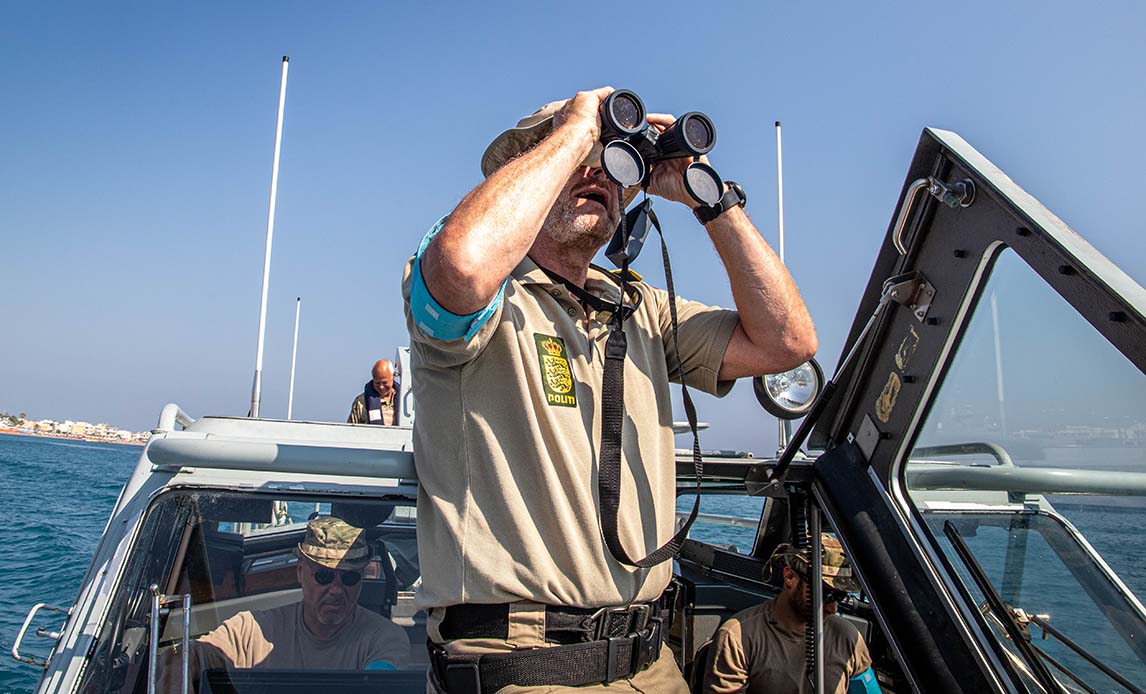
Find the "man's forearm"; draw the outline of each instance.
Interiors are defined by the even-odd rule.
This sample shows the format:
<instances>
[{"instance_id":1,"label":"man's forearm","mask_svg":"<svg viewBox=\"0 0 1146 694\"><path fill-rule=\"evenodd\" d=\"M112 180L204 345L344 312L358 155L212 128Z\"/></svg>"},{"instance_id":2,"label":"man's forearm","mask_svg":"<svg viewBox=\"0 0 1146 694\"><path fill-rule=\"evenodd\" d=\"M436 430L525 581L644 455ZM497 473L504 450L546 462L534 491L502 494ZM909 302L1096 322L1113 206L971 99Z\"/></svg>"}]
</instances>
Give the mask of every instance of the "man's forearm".
<instances>
[{"instance_id":1,"label":"man's forearm","mask_svg":"<svg viewBox=\"0 0 1146 694\"><path fill-rule=\"evenodd\" d=\"M742 208L736 207L726 212L707 224L706 228L727 272L745 340L734 340L721 372L721 379L778 372L792 368L814 355L817 349L817 340L811 318L791 276L771 248L759 233Z\"/></svg>"},{"instance_id":2,"label":"man's forearm","mask_svg":"<svg viewBox=\"0 0 1146 694\"><path fill-rule=\"evenodd\" d=\"M556 129L533 149L505 165L468 194L454 210L446 224L427 248L421 262L423 278L431 294L447 310L462 316L479 310L491 300L506 277L528 252L550 209L571 174L589 152L593 144L593 133L580 122L568 122Z\"/></svg>"}]
</instances>

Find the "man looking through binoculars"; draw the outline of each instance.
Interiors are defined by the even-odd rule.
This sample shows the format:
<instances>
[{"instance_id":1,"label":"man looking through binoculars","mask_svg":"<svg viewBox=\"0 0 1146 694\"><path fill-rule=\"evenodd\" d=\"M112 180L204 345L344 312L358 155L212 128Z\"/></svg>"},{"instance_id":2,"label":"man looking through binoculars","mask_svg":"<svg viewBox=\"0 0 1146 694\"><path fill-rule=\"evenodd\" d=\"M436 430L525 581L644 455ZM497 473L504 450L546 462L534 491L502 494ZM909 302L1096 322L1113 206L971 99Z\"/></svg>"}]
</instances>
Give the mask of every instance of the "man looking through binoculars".
<instances>
[{"instance_id":1,"label":"man looking through binoculars","mask_svg":"<svg viewBox=\"0 0 1146 694\"><path fill-rule=\"evenodd\" d=\"M731 311L676 298L678 350L673 344L668 292L631 280L623 297L617 275L590 265L620 220L619 197L628 202L637 190L620 191L600 170L601 102L614 90L604 87L549 104L494 140L482 158L484 180L432 229L407 267L404 286L418 416L413 429L419 479L418 530L423 581L418 602L427 609L433 667L432 690L459 692L585 686L596 691L687 691L661 635L672 562L639 569L615 559L602 536L597 474L602 438L602 395L608 338L618 309L625 318L620 493L617 533L622 546L647 554L674 534L675 474L670 383L681 372L688 385L719 396L728 392L737 378L789 370L816 353L813 324L790 276L738 204L710 210L706 228L726 268L737 310ZM646 187L650 195L694 206L682 178L687 158L655 162ZM652 114L647 121L658 130L673 124L672 116Z\"/></svg>"}]
</instances>

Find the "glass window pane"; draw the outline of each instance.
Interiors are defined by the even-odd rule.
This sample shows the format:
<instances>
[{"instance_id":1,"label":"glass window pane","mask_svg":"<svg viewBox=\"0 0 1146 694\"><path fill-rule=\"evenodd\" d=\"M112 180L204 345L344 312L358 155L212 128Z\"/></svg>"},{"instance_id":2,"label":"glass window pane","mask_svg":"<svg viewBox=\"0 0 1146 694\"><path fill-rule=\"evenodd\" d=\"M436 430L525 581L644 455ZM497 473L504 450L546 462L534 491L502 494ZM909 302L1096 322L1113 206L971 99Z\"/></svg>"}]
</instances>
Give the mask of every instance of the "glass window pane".
<instances>
[{"instance_id":1,"label":"glass window pane","mask_svg":"<svg viewBox=\"0 0 1146 694\"><path fill-rule=\"evenodd\" d=\"M1146 377L1009 249L1000 255L919 432L905 471L910 500L918 507L965 587L981 607L984 598L943 534L944 521L953 521L1006 604L1031 614L1049 615L1051 625L1133 681L1146 681L1146 647L1142 643L1146 617L1134 594L1146 595L1146 575L1141 558L1146 547L1137 531L1146 521ZM1038 646L1100 691L1124 691L1056 637L1041 641L1042 631L1031 625Z\"/></svg>"},{"instance_id":2,"label":"glass window pane","mask_svg":"<svg viewBox=\"0 0 1146 694\"><path fill-rule=\"evenodd\" d=\"M171 492L158 498L147 514L132 552L126 579L99 639L96 658L86 674L88 684L102 691L144 691L146 679L151 583L175 599L159 615L159 690L176 690L185 617L190 627L193 678L198 684L215 675L238 678L250 669L273 679L275 671L321 670L328 673L315 680L315 688L340 690L327 675L332 670L399 670L423 673L428 665L424 648L410 648L425 642L425 615L413 608L414 592L420 580L413 499L344 499L200 490ZM318 554L302 555L298 548L307 536L310 519L334 515L360 531L349 533L356 546L365 539L364 560L342 561L336 544L323 545ZM185 616L179 596L191 595L191 613Z\"/></svg>"},{"instance_id":3,"label":"glass window pane","mask_svg":"<svg viewBox=\"0 0 1146 694\"><path fill-rule=\"evenodd\" d=\"M690 530L689 538L749 555L752 551L765 499L761 497L749 497L745 495L703 495L698 518ZM696 494L688 494L677 497L678 522L682 523L692 508Z\"/></svg>"}]
</instances>

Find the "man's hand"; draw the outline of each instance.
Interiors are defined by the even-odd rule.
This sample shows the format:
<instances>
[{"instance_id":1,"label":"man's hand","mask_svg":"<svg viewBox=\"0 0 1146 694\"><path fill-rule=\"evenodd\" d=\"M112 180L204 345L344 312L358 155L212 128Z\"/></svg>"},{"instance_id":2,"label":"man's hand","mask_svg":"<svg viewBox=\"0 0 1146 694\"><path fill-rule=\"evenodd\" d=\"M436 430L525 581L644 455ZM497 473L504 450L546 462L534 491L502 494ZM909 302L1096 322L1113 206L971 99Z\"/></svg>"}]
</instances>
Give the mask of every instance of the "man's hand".
<instances>
[{"instance_id":1,"label":"man's hand","mask_svg":"<svg viewBox=\"0 0 1146 694\"><path fill-rule=\"evenodd\" d=\"M728 345L718 376L719 380L731 380L742 377L781 372L795 367L815 354L818 344L812 321L791 277L742 209L734 207L705 226L727 271L740 322ZM683 173L692 160L686 157L658 162L652 169L648 193L693 207L699 204L687 191L683 182ZM669 114L648 114L649 125L662 132L677 119ZM709 164L707 157L702 156L699 161Z\"/></svg>"},{"instance_id":2,"label":"man's hand","mask_svg":"<svg viewBox=\"0 0 1146 694\"><path fill-rule=\"evenodd\" d=\"M564 105L553 117L553 129L555 130L567 124L578 125L588 128L591 138L595 143L600 137L601 124L600 117L600 107L604 100L615 90L611 86L607 86L596 89L577 93L574 97L566 101Z\"/></svg>"},{"instance_id":3,"label":"man's hand","mask_svg":"<svg viewBox=\"0 0 1146 694\"><path fill-rule=\"evenodd\" d=\"M684 185L683 174L688 165L692 163L691 156L657 162L652 168L648 189L648 193L671 201L679 202L692 208L700 204L690 195ZM676 117L668 114L648 114L647 119L651 126L662 132L676 121ZM700 156L700 162L710 164L706 156Z\"/></svg>"}]
</instances>

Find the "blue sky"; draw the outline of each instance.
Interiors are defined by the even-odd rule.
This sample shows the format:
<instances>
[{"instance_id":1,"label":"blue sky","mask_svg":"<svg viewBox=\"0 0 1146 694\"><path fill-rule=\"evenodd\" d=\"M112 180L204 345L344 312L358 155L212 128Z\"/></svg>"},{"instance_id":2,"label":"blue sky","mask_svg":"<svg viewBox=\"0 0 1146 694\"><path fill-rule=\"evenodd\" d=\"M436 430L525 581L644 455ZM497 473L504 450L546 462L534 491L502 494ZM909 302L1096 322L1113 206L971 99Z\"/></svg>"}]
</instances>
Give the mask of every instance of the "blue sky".
<instances>
[{"instance_id":1,"label":"blue sky","mask_svg":"<svg viewBox=\"0 0 1146 694\"><path fill-rule=\"evenodd\" d=\"M787 260L817 323L823 364L833 367L924 125L955 130L1141 283L1146 278L1140 132L1146 120L1146 11L1141 3L965 2L940 8L912 3L664 3L636 5L628 13L603 5L512 3L84 3L9 3L0 6L0 293L0 409L150 428L164 402L176 401L193 414L246 413L254 362L264 237L281 55L291 55L269 307L263 414L284 416L295 296L303 296L295 417L343 420L373 361L407 342L399 292L402 265L428 227L479 181L479 155L495 134L544 102L604 84L635 89L654 111L707 111L720 133L713 161L723 176L741 181L749 193L748 210L769 242L776 240L774 120L784 121ZM713 303L732 301L718 258L687 210L660 204L681 294ZM700 399L701 418L715 423L703 445L770 451L775 435L743 383L726 400ZM657 278L658 254L649 253L638 268Z\"/></svg>"}]
</instances>

